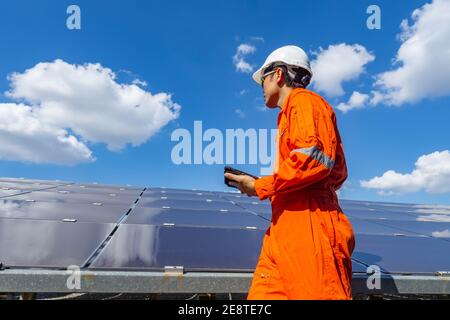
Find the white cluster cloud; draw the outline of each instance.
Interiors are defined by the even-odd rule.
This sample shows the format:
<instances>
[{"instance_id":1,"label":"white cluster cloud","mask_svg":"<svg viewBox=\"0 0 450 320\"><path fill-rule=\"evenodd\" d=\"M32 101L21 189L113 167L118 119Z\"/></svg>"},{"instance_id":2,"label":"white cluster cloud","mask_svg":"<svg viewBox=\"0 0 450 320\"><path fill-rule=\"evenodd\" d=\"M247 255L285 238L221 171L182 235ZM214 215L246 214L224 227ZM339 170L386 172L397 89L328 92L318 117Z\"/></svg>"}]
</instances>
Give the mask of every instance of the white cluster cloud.
<instances>
[{"instance_id":1,"label":"white cluster cloud","mask_svg":"<svg viewBox=\"0 0 450 320\"><path fill-rule=\"evenodd\" d=\"M383 96L383 102L389 105L399 105L416 102L422 99L443 96L450 94L450 65L449 61L450 55L450 0L435 0L431 3L426 4L412 13L413 24L409 25L407 20L403 20L401 24L402 31L399 37L402 42L393 65L400 65L393 70L382 73L377 76L376 85Z\"/></svg>"},{"instance_id":2,"label":"white cluster cloud","mask_svg":"<svg viewBox=\"0 0 450 320\"><path fill-rule=\"evenodd\" d=\"M21 104L10 104L0 104L0 159L9 160L17 160L36 163L52 163L72 165L77 163L94 161L92 153L87 146L65 130L58 126L47 124L41 121L32 107Z\"/></svg>"},{"instance_id":3,"label":"white cluster cloud","mask_svg":"<svg viewBox=\"0 0 450 320\"><path fill-rule=\"evenodd\" d=\"M252 54L256 51L256 47L252 45L245 43L241 44L237 47L236 53L233 57L233 63L236 69L236 71L245 73L249 73L253 71L254 67L246 61L245 60L246 56Z\"/></svg>"},{"instance_id":4,"label":"white cluster cloud","mask_svg":"<svg viewBox=\"0 0 450 320\"><path fill-rule=\"evenodd\" d=\"M344 112L356 109L360 109L381 104L398 106L408 103L413 103L424 99L450 95L450 63L448 63L450 55L450 0L434 0L413 11L410 23L407 18L400 23L401 31L398 37L401 43L394 60L391 70L382 72L374 76L373 88L367 93L354 91L347 102L341 102L337 108ZM366 65L375 60L374 54L360 44L352 44L340 43L329 46L325 49L321 48L315 53L316 57L311 63L313 71L312 87L330 97L339 97L345 94L344 83L358 79L365 71ZM233 59L237 71L249 73L255 68L245 60L246 56L255 52L256 48L250 44L244 43L239 45Z\"/></svg>"},{"instance_id":5,"label":"white cluster cloud","mask_svg":"<svg viewBox=\"0 0 450 320\"><path fill-rule=\"evenodd\" d=\"M347 103L342 103L338 104L337 109L338 109L344 113L348 112L350 110L359 108L363 108L367 105L366 104L369 99L369 95L360 93L361 92L354 91L352 95Z\"/></svg>"},{"instance_id":6,"label":"white cluster cloud","mask_svg":"<svg viewBox=\"0 0 450 320\"><path fill-rule=\"evenodd\" d=\"M136 146L142 144L169 122L177 118L181 107L172 101L171 96L166 93L153 94L140 88L146 83L140 81L133 84L121 84L116 81L116 75L109 69L96 64L73 65L60 60L54 62L40 63L22 73L10 74L11 89L5 94L18 103L0 103L0 159L15 160L37 163L73 164L95 160L87 144L92 143L105 143L110 151L119 151L129 144Z\"/></svg>"},{"instance_id":7,"label":"white cluster cloud","mask_svg":"<svg viewBox=\"0 0 450 320\"><path fill-rule=\"evenodd\" d=\"M341 42L341 44L331 45L326 49L319 48L316 59L311 62L313 73L312 83L315 88L331 97L341 96L345 93L342 86L344 82L357 79L364 71L365 65L375 59L375 56L368 52L364 46L357 44L349 45Z\"/></svg>"},{"instance_id":8,"label":"white cluster cloud","mask_svg":"<svg viewBox=\"0 0 450 320\"><path fill-rule=\"evenodd\" d=\"M363 93L356 91L354 91L348 101L339 103L336 108L345 113L351 110L358 109L363 109L368 107L375 106L384 100L384 96L378 91L374 90L369 94Z\"/></svg>"},{"instance_id":9,"label":"white cluster cloud","mask_svg":"<svg viewBox=\"0 0 450 320\"><path fill-rule=\"evenodd\" d=\"M419 157L415 164L415 169L410 173L404 174L398 173L392 170L386 171L382 176L373 178L367 181L361 181L361 186L365 188L379 190L381 195L400 194L415 192L423 190L429 193L441 194L450 192L450 150L438 151Z\"/></svg>"},{"instance_id":10,"label":"white cluster cloud","mask_svg":"<svg viewBox=\"0 0 450 320\"><path fill-rule=\"evenodd\" d=\"M381 73L375 76L374 89L368 94L359 94L359 103L355 103L353 95L347 103L341 103L340 108L346 111L381 104L400 106L406 103L413 103L424 99L450 95L450 64L448 63L450 55L450 21L449 17L450 7L450 0L435 0L431 3L426 4L412 13L412 25L405 19L401 23L402 32L398 36L402 43L395 57L392 70ZM338 81L333 77L327 80L331 83L327 86L339 88ZM362 96L366 98L362 101Z\"/></svg>"}]
</instances>

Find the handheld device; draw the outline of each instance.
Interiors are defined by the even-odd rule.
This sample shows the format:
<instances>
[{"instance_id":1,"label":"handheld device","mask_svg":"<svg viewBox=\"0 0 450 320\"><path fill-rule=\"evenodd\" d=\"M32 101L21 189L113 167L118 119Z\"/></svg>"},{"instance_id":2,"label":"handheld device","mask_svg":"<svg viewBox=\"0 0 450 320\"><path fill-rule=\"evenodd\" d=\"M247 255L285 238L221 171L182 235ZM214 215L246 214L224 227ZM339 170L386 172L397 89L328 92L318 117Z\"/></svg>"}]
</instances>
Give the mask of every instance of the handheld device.
<instances>
[{"instance_id":1,"label":"handheld device","mask_svg":"<svg viewBox=\"0 0 450 320\"><path fill-rule=\"evenodd\" d=\"M237 169L233 168L229 166L225 166L224 169L224 173L229 173L237 175L247 175L255 179L258 179L259 177L253 175ZM237 187L229 183L233 181L225 177L224 181L226 185L230 187L237 188Z\"/></svg>"}]
</instances>

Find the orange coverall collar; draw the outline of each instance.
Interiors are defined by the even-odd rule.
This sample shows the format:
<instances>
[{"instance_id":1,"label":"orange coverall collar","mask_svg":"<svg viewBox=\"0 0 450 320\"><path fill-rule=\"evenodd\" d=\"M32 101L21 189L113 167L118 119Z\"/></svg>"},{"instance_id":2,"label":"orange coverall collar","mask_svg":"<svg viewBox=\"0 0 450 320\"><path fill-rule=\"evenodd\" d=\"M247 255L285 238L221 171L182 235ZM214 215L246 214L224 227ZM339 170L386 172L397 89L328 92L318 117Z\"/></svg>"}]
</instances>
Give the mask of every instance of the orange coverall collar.
<instances>
[{"instance_id":1,"label":"orange coverall collar","mask_svg":"<svg viewBox=\"0 0 450 320\"><path fill-rule=\"evenodd\" d=\"M304 88L294 88L289 94L286 98L284 102L283 103L282 107L280 107L279 115L280 114L287 109L286 108L289 104L290 99L291 99L294 94L300 91L305 90Z\"/></svg>"}]
</instances>

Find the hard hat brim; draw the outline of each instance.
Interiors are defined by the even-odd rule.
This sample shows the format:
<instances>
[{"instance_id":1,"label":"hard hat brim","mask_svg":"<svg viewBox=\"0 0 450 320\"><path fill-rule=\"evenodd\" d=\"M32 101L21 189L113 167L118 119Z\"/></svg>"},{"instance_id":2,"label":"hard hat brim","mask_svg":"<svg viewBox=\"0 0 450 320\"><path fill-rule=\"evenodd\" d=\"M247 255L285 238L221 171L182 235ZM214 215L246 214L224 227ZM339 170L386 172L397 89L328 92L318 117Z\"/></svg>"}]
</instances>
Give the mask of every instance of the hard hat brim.
<instances>
[{"instance_id":1,"label":"hard hat brim","mask_svg":"<svg viewBox=\"0 0 450 320\"><path fill-rule=\"evenodd\" d=\"M259 85L261 85L262 81L261 76L262 78L262 71L264 68L264 66L260 67L256 72L255 71L252 77L255 82Z\"/></svg>"}]
</instances>

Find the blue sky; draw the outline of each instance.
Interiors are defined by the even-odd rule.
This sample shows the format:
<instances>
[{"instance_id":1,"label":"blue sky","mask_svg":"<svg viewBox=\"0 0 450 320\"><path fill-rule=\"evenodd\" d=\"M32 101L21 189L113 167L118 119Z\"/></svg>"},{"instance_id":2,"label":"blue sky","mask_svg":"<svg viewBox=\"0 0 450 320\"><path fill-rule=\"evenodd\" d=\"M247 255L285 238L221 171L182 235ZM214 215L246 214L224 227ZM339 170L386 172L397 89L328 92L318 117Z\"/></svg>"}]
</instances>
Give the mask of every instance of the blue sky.
<instances>
[{"instance_id":1,"label":"blue sky","mask_svg":"<svg viewBox=\"0 0 450 320\"><path fill-rule=\"evenodd\" d=\"M242 56L252 69L259 67L271 51L283 45L292 44L300 46L316 61L324 53L334 54L338 44L354 52L356 44L373 58L366 62L347 80L337 77L344 89L338 96L317 83L310 88L321 93L335 109L347 159L349 174L348 182L341 191L342 198L348 199L399 202L449 204L450 180L446 150L450 150L450 132L448 128L450 93L450 81L438 72L449 68L446 64L439 65L442 55L449 52L449 44L438 40L448 34L449 26L437 16L430 6L441 6L447 10L448 0L432 1L202 1L24 1L1 1L0 7L1 17L0 111L7 104L12 118L21 102L38 111L41 102L59 102L51 97L53 87L41 89L25 72L40 63L52 63L59 58L70 71L71 66L98 63L116 74L115 82L129 86L134 79L147 82L139 87L142 92L171 94L170 102L181 106L177 112L173 108L161 125L145 134L136 133L140 127L147 128L140 117L135 130L122 129L131 137L123 141L114 135L115 128L108 127L115 111L95 111L97 103L92 102L105 96L95 90L80 89L82 109L92 111L90 118L72 122L70 117L56 117L58 104L48 113L39 114L37 127L51 145L58 129L64 129L80 143L66 154L55 144L52 150L57 155L65 154L60 163L54 164L43 156L33 158L36 146L31 138L13 135L10 127L0 121L0 142L15 141L10 147L0 148L0 176L92 182L216 190L228 190L223 184L222 165L175 165L171 159L171 150L177 144L171 140L171 133L179 127L192 131L195 119L202 121L204 129L216 128L222 131L229 128L271 129L276 127L277 111L263 111L262 90L251 80L251 73L237 70L232 60L241 44L252 46L254 51ZM423 36L434 22L441 33L430 46L436 57L424 58L417 52L417 64L409 55L406 47L405 62L410 64L414 74L400 71L383 79L399 78L398 82L384 84L384 100L373 104L374 83L383 73L401 68L402 62L393 63L405 39L400 39L401 23L405 18L412 27L402 34L426 42ZM76 3L81 9L81 30L70 30L66 27L67 7ZM381 9L381 30L368 30L366 7L376 3ZM335 107L348 102L354 91L366 95L356 108L344 113ZM389 97L389 92L405 79L412 83L394 103ZM416 176L410 177L420 156L427 156ZM256 173L260 170L259 165L244 165L236 167ZM129 119L119 110L124 126L133 127L133 116ZM431 4L414 20L411 16L414 10L421 8L427 3ZM374 180L390 170L396 171L397 176ZM34 113L29 112L23 124L34 123ZM418 94L414 82L429 88ZM360 181L373 181L365 188ZM14 80L13 73L25 75ZM439 46L443 49L441 55L434 49ZM322 72L324 81L332 79ZM146 111L152 110L152 101Z\"/></svg>"}]
</instances>

